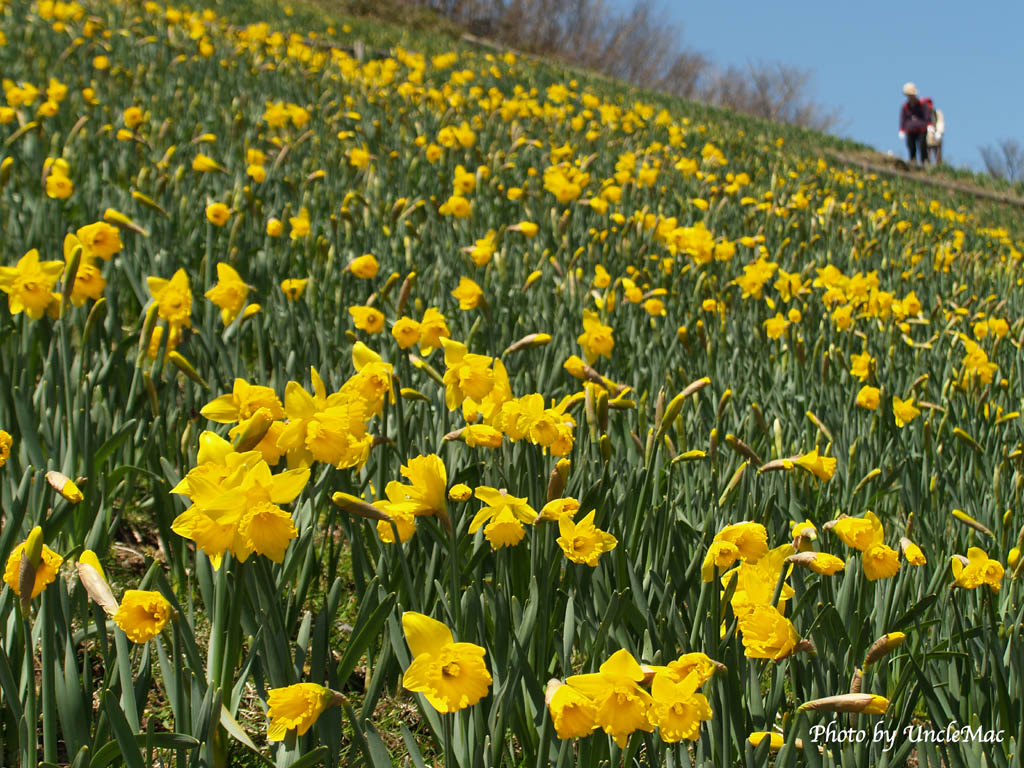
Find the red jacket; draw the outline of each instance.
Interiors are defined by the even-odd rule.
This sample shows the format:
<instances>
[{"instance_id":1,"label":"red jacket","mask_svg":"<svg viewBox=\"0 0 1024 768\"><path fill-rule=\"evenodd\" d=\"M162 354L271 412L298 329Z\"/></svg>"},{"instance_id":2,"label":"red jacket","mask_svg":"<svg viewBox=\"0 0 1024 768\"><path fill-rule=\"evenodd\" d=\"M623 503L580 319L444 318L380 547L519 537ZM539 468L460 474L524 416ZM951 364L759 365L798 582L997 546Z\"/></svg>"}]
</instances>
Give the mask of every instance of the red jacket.
<instances>
[{"instance_id":1,"label":"red jacket","mask_svg":"<svg viewBox=\"0 0 1024 768\"><path fill-rule=\"evenodd\" d=\"M919 99L912 103L909 99L903 104L900 113L899 130L911 134L922 133L926 132L928 125L932 122L931 111L923 101Z\"/></svg>"}]
</instances>

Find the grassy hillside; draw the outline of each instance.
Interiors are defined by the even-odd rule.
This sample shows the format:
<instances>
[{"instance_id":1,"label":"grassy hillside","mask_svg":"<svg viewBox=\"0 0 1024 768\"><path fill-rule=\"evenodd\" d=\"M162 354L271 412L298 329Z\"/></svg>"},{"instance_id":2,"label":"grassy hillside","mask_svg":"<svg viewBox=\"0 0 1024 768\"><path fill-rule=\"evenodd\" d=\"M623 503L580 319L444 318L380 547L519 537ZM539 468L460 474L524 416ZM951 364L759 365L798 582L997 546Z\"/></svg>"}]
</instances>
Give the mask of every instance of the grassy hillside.
<instances>
[{"instance_id":1,"label":"grassy hillside","mask_svg":"<svg viewBox=\"0 0 1024 768\"><path fill-rule=\"evenodd\" d=\"M397 27L271 4L49 3L0 2L0 214L4 235L0 281L0 557L6 565L0 600L0 765L211 765L764 765L776 748L775 765L1014 765L1024 733L1016 711L1022 690L1021 520L1024 299L1019 211L912 179L866 174L832 159L862 146L674 100L544 62L468 47L428 26ZM867 733L863 744L836 739L839 727Z\"/></svg>"}]
</instances>

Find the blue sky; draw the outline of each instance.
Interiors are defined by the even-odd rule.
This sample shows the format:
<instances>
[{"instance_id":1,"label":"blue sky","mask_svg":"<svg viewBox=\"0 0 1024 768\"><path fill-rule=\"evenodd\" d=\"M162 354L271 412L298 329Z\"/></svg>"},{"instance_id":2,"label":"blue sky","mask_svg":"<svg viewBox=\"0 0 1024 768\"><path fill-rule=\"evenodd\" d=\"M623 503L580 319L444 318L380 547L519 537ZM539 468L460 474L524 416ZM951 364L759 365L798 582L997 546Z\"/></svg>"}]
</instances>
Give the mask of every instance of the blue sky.
<instances>
[{"instance_id":1,"label":"blue sky","mask_svg":"<svg viewBox=\"0 0 1024 768\"><path fill-rule=\"evenodd\" d=\"M930 96L945 115L944 160L978 170L984 168L977 148L1012 136L1024 141L1024 91L1019 80L1024 69L1024 48L1019 37L1024 25L1024 3L1019 0L931 0L923 2L845 2L790 0L775 2L740 0L654 0L656 9L681 28L683 45L703 52L719 66L744 66L749 62L776 61L813 71L812 93L816 102L841 108L841 122L834 132L882 150L905 156L907 150L897 136L902 83L913 80L923 96ZM611 8L631 8L634 0L608 0Z\"/></svg>"}]
</instances>

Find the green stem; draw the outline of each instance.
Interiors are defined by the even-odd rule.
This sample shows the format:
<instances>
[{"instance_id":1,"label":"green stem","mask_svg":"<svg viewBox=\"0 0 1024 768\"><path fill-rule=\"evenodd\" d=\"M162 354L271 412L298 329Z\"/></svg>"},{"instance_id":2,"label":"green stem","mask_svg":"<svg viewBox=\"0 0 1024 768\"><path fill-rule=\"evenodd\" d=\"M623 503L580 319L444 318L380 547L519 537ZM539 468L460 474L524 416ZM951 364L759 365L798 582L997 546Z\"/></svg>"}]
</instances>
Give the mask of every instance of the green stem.
<instances>
[{"instance_id":1,"label":"green stem","mask_svg":"<svg viewBox=\"0 0 1024 768\"><path fill-rule=\"evenodd\" d=\"M41 665L44 760L52 763L57 761L57 736L56 732L57 714L55 703L54 650L54 633L45 629L53 626L50 616L50 605L49 596L43 592L40 615L44 630L41 634Z\"/></svg>"},{"instance_id":2,"label":"green stem","mask_svg":"<svg viewBox=\"0 0 1024 768\"><path fill-rule=\"evenodd\" d=\"M218 688L222 682L220 678L224 657L224 648L227 631L226 622L228 613L227 604L228 597L226 563L222 562L222 567L213 573L216 580L213 622L211 630L207 664L207 678L209 683Z\"/></svg>"},{"instance_id":3,"label":"green stem","mask_svg":"<svg viewBox=\"0 0 1024 768\"><path fill-rule=\"evenodd\" d=\"M63 391L65 413L64 417L67 437L67 452L62 470L73 476L76 470L77 464L78 445L74 432L74 414L72 392L72 380L70 372L70 365L67 335L67 325L70 312L69 306L65 305L58 328L58 349L61 366L61 387Z\"/></svg>"},{"instance_id":4,"label":"green stem","mask_svg":"<svg viewBox=\"0 0 1024 768\"><path fill-rule=\"evenodd\" d=\"M443 750L445 757L445 765L451 768L458 768L454 753L453 744L453 735L454 713L442 714L442 731Z\"/></svg>"},{"instance_id":5,"label":"green stem","mask_svg":"<svg viewBox=\"0 0 1024 768\"><path fill-rule=\"evenodd\" d=\"M26 727L20 734L24 739L21 748L23 765L35 765L37 761L37 750L35 724L38 720L35 681L34 654L34 644L28 617L24 615L22 623L23 649L24 647L22 678L26 683L26 699L24 709L24 720Z\"/></svg>"},{"instance_id":6,"label":"green stem","mask_svg":"<svg viewBox=\"0 0 1024 768\"><path fill-rule=\"evenodd\" d=\"M455 626L461 635L463 628L461 624L461 607L460 590L461 582L460 561L458 549L457 520L452 516L449 520L449 552L450 598Z\"/></svg>"}]
</instances>

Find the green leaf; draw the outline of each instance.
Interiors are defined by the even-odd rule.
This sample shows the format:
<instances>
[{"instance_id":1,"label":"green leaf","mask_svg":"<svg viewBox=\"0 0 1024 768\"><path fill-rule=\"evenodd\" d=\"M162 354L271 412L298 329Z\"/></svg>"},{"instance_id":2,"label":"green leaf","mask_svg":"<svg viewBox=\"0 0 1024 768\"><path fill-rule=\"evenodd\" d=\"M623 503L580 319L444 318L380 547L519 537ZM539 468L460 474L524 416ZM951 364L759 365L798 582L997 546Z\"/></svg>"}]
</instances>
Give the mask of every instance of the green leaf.
<instances>
[{"instance_id":1,"label":"green leaf","mask_svg":"<svg viewBox=\"0 0 1024 768\"><path fill-rule=\"evenodd\" d=\"M320 746L300 758L289 766L289 768L310 768L324 760L328 753L328 748L325 746Z\"/></svg>"},{"instance_id":2,"label":"green leaf","mask_svg":"<svg viewBox=\"0 0 1024 768\"><path fill-rule=\"evenodd\" d=\"M145 768L142 754L139 748L136 736L131 730L123 712L120 707L116 694L107 688L102 695L104 708L113 730L120 753L128 768ZM130 680L127 684L123 680L121 685L130 687ZM144 744L145 733L141 735ZM100 749L96 755L99 757Z\"/></svg>"},{"instance_id":3,"label":"green leaf","mask_svg":"<svg viewBox=\"0 0 1024 768\"><path fill-rule=\"evenodd\" d=\"M273 765L273 762L264 756L249 737L241 726L224 705L221 704L220 723L231 736L243 744L253 752L268 765Z\"/></svg>"},{"instance_id":4,"label":"green leaf","mask_svg":"<svg viewBox=\"0 0 1024 768\"><path fill-rule=\"evenodd\" d=\"M938 593L934 593L924 597L916 603L905 613L898 618L893 622L891 631L898 631L905 627L916 624L919 620L934 604L938 599Z\"/></svg>"},{"instance_id":5,"label":"green leaf","mask_svg":"<svg viewBox=\"0 0 1024 768\"><path fill-rule=\"evenodd\" d=\"M128 439L137 421L133 419L127 422L97 450L92 459L92 472L94 476L98 475L106 462L114 452L118 450Z\"/></svg>"},{"instance_id":6,"label":"green leaf","mask_svg":"<svg viewBox=\"0 0 1024 768\"><path fill-rule=\"evenodd\" d=\"M4 695L4 706L9 708L15 720L19 721L23 716L20 693L13 674L7 654L2 644L0 644L0 688Z\"/></svg>"},{"instance_id":7,"label":"green leaf","mask_svg":"<svg viewBox=\"0 0 1024 768\"><path fill-rule=\"evenodd\" d=\"M153 748L172 749L194 749L202 744L190 735L178 733L155 732L151 734L142 733L133 735L134 743L139 747L144 747L148 738ZM117 739L108 742L98 749L90 762L84 763L91 768L103 768L117 761L121 756L121 743ZM87 752L87 748L83 748L76 760L76 764L82 757L83 751Z\"/></svg>"},{"instance_id":8,"label":"green leaf","mask_svg":"<svg viewBox=\"0 0 1024 768\"><path fill-rule=\"evenodd\" d=\"M405 723L401 723L400 728L403 741L410 758L415 768L427 768L418 745L412 733Z\"/></svg>"},{"instance_id":9,"label":"green leaf","mask_svg":"<svg viewBox=\"0 0 1024 768\"><path fill-rule=\"evenodd\" d=\"M336 673L339 680L344 683L351 674L359 660L379 635L381 629L391 613L397 598L395 594L391 592L383 600L364 621L357 622L357 627L350 638L344 654L338 664ZM363 599L369 599L370 593Z\"/></svg>"},{"instance_id":10,"label":"green leaf","mask_svg":"<svg viewBox=\"0 0 1024 768\"><path fill-rule=\"evenodd\" d=\"M21 439L23 440L29 455L30 460L37 468L42 469L46 467L46 459L39 438L39 421L20 387L14 386L11 393Z\"/></svg>"},{"instance_id":11,"label":"green leaf","mask_svg":"<svg viewBox=\"0 0 1024 768\"><path fill-rule=\"evenodd\" d=\"M370 760L373 768L391 768L392 762L390 755L378 732L371 722L365 722L366 731L365 735L368 743Z\"/></svg>"}]
</instances>

